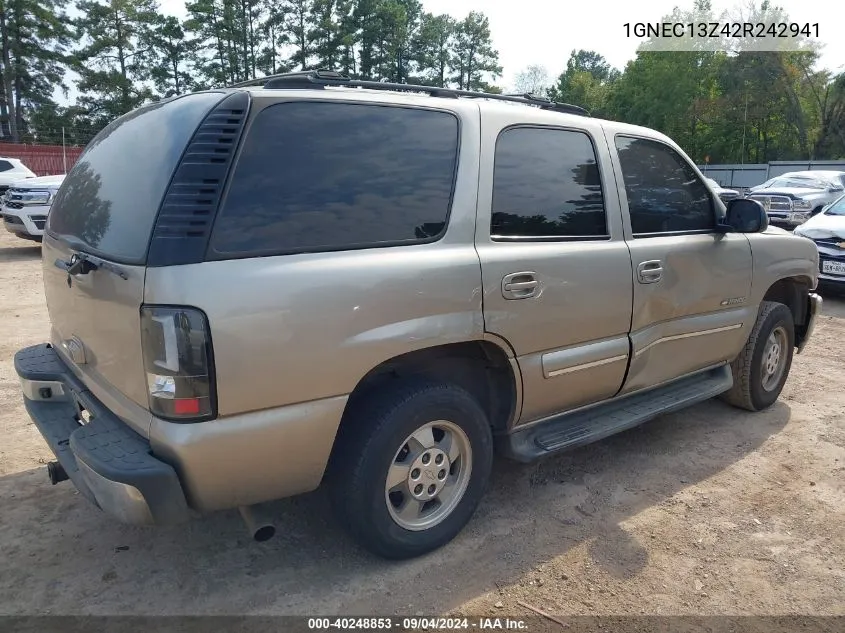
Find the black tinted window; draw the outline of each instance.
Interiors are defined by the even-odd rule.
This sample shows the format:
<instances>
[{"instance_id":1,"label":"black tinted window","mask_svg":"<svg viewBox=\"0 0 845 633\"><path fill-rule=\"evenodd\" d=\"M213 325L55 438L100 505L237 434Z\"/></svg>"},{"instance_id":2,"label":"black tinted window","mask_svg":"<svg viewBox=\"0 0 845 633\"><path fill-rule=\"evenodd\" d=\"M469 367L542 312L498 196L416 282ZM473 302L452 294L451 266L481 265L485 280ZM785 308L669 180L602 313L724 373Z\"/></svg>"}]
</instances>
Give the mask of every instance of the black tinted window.
<instances>
[{"instance_id":1,"label":"black tinted window","mask_svg":"<svg viewBox=\"0 0 845 633\"><path fill-rule=\"evenodd\" d=\"M84 249L125 263L142 263L145 257L153 225L164 193L183 151L203 117L224 95L220 93L199 93L141 108L118 119L102 130L89 144L64 181L52 205L47 228L51 234L68 239Z\"/></svg>"},{"instance_id":2,"label":"black tinted window","mask_svg":"<svg viewBox=\"0 0 845 633\"><path fill-rule=\"evenodd\" d=\"M499 137L496 148L493 191L491 235L506 237L558 237L603 236L607 234L606 221L600 177L594 149L589 137L581 132L536 128L514 128L504 131Z\"/></svg>"},{"instance_id":3,"label":"black tinted window","mask_svg":"<svg viewBox=\"0 0 845 633\"><path fill-rule=\"evenodd\" d=\"M14 168L12 166L8 161L3 160L0 160L0 172L8 171Z\"/></svg>"},{"instance_id":4,"label":"black tinted window","mask_svg":"<svg viewBox=\"0 0 845 633\"><path fill-rule=\"evenodd\" d=\"M708 189L685 160L669 146L654 141L627 137L617 137L616 144L621 164L630 213L633 234L656 233L711 229L715 227L715 217L712 200Z\"/></svg>"},{"instance_id":5,"label":"black tinted window","mask_svg":"<svg viewBox=\"0 0 845 633\"><path fill-rule=\"evenodd\" d=\"M436 239L444 231L449 210L457 158L458 124L456 117L447 113L417 109L356 104L300 102L270 106L259 114L251 126L212 237L212 249L219 254L251 254L332 250Z\"/></svg>"}]
</instances>

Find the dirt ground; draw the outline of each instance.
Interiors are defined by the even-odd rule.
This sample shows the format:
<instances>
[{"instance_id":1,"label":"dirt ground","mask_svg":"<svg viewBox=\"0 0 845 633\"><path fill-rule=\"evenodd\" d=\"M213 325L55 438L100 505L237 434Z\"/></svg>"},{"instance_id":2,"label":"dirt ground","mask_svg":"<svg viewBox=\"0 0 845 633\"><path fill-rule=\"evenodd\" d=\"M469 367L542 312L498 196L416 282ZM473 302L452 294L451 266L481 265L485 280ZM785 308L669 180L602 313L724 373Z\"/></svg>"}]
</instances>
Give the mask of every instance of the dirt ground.
<instances>
[{"instance_id":1,"label":"dirt ground","mask_svg":"<svg viewBox=\"0 0 845 633\"><path fill-rule=\"evenodd\" d=\"M334 522L325 495L319 492L267 506L278 519L278 537L264 544L251 543L236 512L221 513L174 528L142 528L119 525L88 504L68 483L51 487L43 464L52 457L23 408L11 360L16 349L48 339L48 317L42 294L39 248L3 232L0 247L0 614L405 614L531 615L520 601L554 614L778 614L845 615L845 301L828 297L812 343L796 360L781 400L768 411L750 415L713 400L586 448L529 467L499 460L490 490L470 525L453 543L426 557L403 563L385 562L360 551Z\"/></svg>"}]
</instances>

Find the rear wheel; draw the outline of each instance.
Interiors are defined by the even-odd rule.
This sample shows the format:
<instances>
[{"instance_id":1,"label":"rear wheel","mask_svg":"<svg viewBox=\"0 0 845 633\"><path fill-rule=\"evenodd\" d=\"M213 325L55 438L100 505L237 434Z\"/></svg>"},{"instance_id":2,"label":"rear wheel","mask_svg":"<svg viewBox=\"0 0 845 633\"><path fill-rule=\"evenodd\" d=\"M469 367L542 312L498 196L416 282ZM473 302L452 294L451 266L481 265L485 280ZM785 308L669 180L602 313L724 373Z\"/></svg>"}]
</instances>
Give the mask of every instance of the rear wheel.
<instances>
[{"instance_id":1,"label":"rear wheel","mask_svg":"<svg viewBox=\"0 0 845 633\"><path fill-rule=\"evenodd\" d=\"M407 558L420 555L437 548L454 538L471 517L485 490L492 464L492 435L486 414L470 394L452 385L416 381L384 394L376 394L357 404L343 424L332 466L331 496L342 522L359 542L375 553L388 558Z\"/></svg>"},{"instance_id":2,"label":"rear wheel","mask_svg":"<svg viewBox=\"0 0 845 633\"><path fill-rule=\"evenodd\" d=\"M735 406L753 411L758 411L767 408L777 400L783 388L791 366L794 347L794 325L792 313L786 305L774 302L763 302L759 315L747 343L737 358L731 364L734 382L732 389L722 396L726 401Z\"/></svg>"}]
</instances>

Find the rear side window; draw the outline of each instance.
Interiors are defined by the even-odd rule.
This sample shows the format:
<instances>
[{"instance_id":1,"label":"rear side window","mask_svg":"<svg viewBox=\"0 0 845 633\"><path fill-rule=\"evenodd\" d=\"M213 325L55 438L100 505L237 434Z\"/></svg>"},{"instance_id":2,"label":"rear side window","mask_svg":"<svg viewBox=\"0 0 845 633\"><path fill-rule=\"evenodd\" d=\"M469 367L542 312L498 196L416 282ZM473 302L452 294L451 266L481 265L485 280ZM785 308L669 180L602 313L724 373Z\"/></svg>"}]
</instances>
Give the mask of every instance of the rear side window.
<instances>
[{"instance_id":1,"label":"rear side window","mask_svg":"<svg viewBox=\"0 0 845 633\"><path fill-rule=\"evenodd\" d=\"M48 219L48 232L58 238L67 240L72 246L119 262L139 264L144 262L152 230L161 201L179 159L197 127L212 107L224 97L224 93L197 93L170 101L161 102L140 108L112 122L91 141L64 181L53 203Z\"/></svg>"},{"instance_id":2,"label":"rear side window","mask_svg":"<svg viewBox=\"0 0 845 633\"><path fill-rule=\"evenodd\" d=\"M0 160L0 172L3 172L8 171L13 169L13 167L8 161L4 160Z\"/></svg>"},{"instance_id":3,"label":"rear side window","mask_svg":"<svg viewBox=\"0 0 845 633\"><path fill-rule=\"evenodd\" d=\"M593 145L588 135L582 132L543 128L512 128L502 132L497 142L495 160L491 228L491 238L529 239L534 238L591 238L607 236L606 219L600 176Z\"/></svg>"},{"instance_id":4,"label":"rear side window","mask_svg":"<svg viewBox=\"0 0 845 633\"><path fill-rule=\"evenodd\" d=\"M715 211L709 190L693 169L674 149L660 142L632 137L617 136L616 143L626 190L633 235L712 230L715 226Z\"/></svg>"},{"instance_id":5,"label":"rear side window","mask_svg":"<svg viewBox=\"0 0 845 633\"><path fill-rule=\"evenodd\" d=\"M459 134L457 117L440 111L376 105L321 102L296 102L269 106L257 115L250 128L211 237L212 258L336 250L412 243L438 239L446 229L455 177Z\"/></svg>"}]
</instances>

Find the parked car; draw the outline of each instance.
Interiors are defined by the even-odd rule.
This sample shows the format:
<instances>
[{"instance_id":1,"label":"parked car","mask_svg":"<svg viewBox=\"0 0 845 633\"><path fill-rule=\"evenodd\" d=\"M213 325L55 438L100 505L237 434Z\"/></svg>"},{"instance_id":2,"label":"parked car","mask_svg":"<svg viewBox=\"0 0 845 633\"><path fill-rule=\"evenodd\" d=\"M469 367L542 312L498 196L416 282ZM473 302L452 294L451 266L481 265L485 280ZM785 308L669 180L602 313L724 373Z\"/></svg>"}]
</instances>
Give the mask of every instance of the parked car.
<instances>
[{"instance_id":1,"label":"parked car","mask_svg":"<svg viewBox=\"0 0 845 633\"><path fill-rule=\"evenodd\" d=\"M27 178L35 178L36 174L26 167L20 159L5 157L0 157L0 195L1 197L12 183Z\"/></svg>"},{"instance_id":2,"label":"parked car","mask_svg":"<svg viewBox=\"0 0 845 633\"><path fill-rule=\"evenodd\" d=\"M740 197L739 191L732 189L724 188L714 179L705 177L705 180L724 203Z\"/></svg>"},{"instance_id":3,"label":"parked car","mask_svg":"<svg viewBox=\"0 0 845 633\"><path fill-rule=\"evenodd\" d=\"M199 513L238 507L257 540L273 534L255 505L327 485L342 523L367 548L390 559L416 556L449 542L470 519L488 483L495 449L525 463L603 438L657 416L718 395L747 410L763 410L778 399L792 361L810 338L821 301L815 293L819 253L810 241L769 226L761 204L743 199L720 204L696 167L672 140L654 130L590 118L582 109L533 98L351 80L335 73L311 72L277 76L231 88L190 94L137 109L112 123L87 147L54 200L43 241L43 275L53 339L20 351L14 356L27 410L58 460L47 467L54 483L69 477L81 493L109 514L127 523L176 523Z\"/></svg>"},{"instance_id":4,"label":"parked car","mask_svg":"<svg viewBox=\"0 0 845 633\"><path fill-rule=\"evenodd\" d=\"M771 179L760 185L752 187L747 197L761 202L768 213L771 222L790 227L798 226L821 211L823 207L839 197L845 190L845 172L833 171L806 171L787 173Z\"/></svg>"},{"instance_id":5,"label":"parked car","mask_svg":"<svg viewBox=\"0 0 845 633\"><path fill-rule=\"evenodd\" d=\"M794 234L814 240L820 255L820 280L825 283L841 289L845 287L845 194L835 201L822 209L822 211L794 230Z\"/></svg>"},{"instance_id":6,"label":"parked car","mask_svg":"<svg viewBox=\"0 0 845 633\"><path fill-rule=\"evenodd\" d=\"M2 208L0 208L5 228L9 231L25 239L41 241L48 213L58 190L65 177L63 174L51 176L37 177L15 182L8 189L2 199Z\"/></svg>"}]
</instances>

